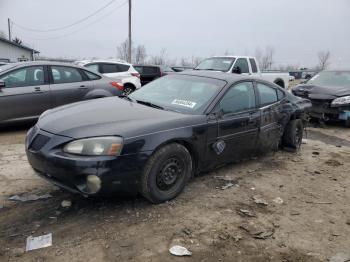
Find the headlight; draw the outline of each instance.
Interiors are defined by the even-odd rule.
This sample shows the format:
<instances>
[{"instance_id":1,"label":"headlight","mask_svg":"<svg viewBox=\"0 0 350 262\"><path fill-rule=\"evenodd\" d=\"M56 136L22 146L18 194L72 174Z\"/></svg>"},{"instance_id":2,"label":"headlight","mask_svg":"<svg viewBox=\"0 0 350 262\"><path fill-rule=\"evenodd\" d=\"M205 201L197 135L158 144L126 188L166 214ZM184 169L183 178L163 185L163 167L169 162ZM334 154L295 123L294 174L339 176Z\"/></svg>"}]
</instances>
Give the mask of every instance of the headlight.
<instances>
[{"instance_id":1,"label":"headlight","mask_svg":"<svg viewBox=\"0 0 350 262\"><path fill-rule=\"evenodd\" d=\"M116 156L120 154L123 144L123 139L120 137L116 137L110 136L112 137L101 137L82 139L71 142L66 145L63 149L64 152L72 154L87 156Z\"/></svg>"},{"instance_id":2,"label":"headlight","mask_svg":"<svg viewBox=\"0 0 350 262\"><path fill-rule=\"evenodd\" d=\"M340 97L333 100L331 104L332 106L336 106L341 105L350 104L350 96L342 96L344 97Z\"/></svg>"}]
</instances>

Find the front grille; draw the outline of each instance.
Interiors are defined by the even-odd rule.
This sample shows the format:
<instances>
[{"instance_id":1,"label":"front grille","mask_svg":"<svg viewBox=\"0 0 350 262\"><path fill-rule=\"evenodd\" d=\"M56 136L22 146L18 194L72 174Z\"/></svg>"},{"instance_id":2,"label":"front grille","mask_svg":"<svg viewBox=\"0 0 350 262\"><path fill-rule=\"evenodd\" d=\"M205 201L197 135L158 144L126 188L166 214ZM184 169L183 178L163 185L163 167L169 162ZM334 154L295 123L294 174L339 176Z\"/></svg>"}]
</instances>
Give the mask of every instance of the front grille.
<instances>
[{"instance_id":1,"label":"front grille","mask_svg":"<svg viewBox=\"0 0 350 262\"><path fill-rule=\"evenodd\" d=\"M39 151L50 139L50 137L44 135L38 134L34 139L31 144L29 148L31 150L35 151Z\"/></svg>"}]
</instances>

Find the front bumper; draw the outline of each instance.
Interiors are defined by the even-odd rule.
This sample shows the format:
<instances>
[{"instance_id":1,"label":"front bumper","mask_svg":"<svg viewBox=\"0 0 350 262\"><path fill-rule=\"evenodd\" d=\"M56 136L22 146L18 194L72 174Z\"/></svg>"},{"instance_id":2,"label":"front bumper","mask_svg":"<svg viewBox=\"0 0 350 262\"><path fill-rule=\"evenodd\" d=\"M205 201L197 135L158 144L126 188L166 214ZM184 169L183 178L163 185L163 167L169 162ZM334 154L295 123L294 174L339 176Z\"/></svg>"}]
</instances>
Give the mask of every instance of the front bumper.
<instances>
[{"instance_id":1,"label":"front bumper","mask_svg":"<svg viewBox=\"0 0 350 262\"><path fill-rule=\"evenodd\" d=\"M312 106L306 110L306 111L312 119L313 118L319 119L324 121L333 120L337 121L338 120L347 120L350 116L350 106L339 106L335 107L331 106L331 104L332 100L317 100L311 99Z\"/></svg>"},{"instance_id":2,"label":"front bumper","mask_svg":"<svg viewBox=\"0 0 350 262\"><path fill-rule=\"evenodd\" d=\"M142 173L143 167L148 159L150 153L142 153L118 156L118 157L105 156L91 157L84 157L68 154L61 150L62 146L74 139L52 134L39 129L35 127L28 132L26 142L26 153L30 164L39 175L54 184L70 191L84 195L104 195L117 194L128 195L137 193L139 177ZM86 188L87 176L90 175L98 176L101 181L101 189L96 193L90 193Z\"/></svg>"}]
</instances>

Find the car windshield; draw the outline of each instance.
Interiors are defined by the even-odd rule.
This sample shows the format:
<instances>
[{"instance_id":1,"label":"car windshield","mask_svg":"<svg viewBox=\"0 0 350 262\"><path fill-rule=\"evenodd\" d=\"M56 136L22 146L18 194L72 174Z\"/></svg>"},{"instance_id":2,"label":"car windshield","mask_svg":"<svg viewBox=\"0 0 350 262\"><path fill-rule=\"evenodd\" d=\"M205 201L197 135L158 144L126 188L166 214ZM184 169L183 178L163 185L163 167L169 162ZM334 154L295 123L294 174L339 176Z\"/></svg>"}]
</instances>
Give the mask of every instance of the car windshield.
<instances>
[{"instance_id":1,"label":"car windshield","mask_svg":"<svg viewBox=\"0 0 350 262\"><path fill-rule=\"evenodd\" d=\"M323 71L311 78L307 83L309 84L322 86L333 87L346 86L350 86L350 71Z\"/></svg>"},{"instance_id":2,"label":"car windshield","mask_svg":"<svg viewBox=\"0 0 350 262\"><path fill-rule=\"evenodd\" d=\"M172 75L160 78L148 84L131 94L129 97L135 101L144 104L155 107L187 114L202 114L211 101L212 98L217 95L220 90L225 86L226 82L221 80L207 78L194 76L178 75Z\"/></svg>"},{"instance_id":3,"label":"car windshield","mask_svg":"<svg viewBox=\"0 0 350 262\"><path fill-rule=\"evenodd\" d=\"M235 60L235 58L217 57L213 58L210 58L206 59L199 64L195 69L198 70L210 70L228 72L231 67L233 63Z\"/></svg>"}]
</instances>

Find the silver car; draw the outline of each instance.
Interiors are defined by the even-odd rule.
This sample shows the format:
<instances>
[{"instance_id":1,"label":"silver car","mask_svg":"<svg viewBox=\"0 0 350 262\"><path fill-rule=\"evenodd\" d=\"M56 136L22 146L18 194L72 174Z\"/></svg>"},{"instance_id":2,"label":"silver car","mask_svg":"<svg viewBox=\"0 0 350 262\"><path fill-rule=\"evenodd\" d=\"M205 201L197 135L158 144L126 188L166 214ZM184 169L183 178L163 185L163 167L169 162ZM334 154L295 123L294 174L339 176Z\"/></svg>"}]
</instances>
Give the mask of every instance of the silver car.
<instances>
[{"instance_id":1,"label":"silver car","mask_svg":"<svg viewBox=\"0 0 350 262\"><path fill-rule=\"evenodd\" d=\"M35 61L37 62L11 63L0 67L0 125L12 123L27 120L33 120L39 117L45 110L66 104L84 100L113 96L117 96L122 94L123 86L119 80L109 78L97 73L81 67L70 64L42 61Z\"/></svg>"}]
</instances>

